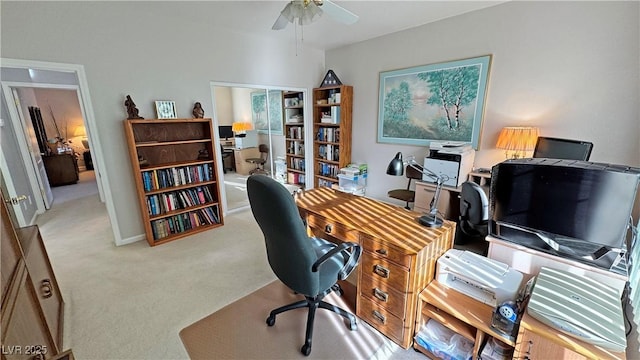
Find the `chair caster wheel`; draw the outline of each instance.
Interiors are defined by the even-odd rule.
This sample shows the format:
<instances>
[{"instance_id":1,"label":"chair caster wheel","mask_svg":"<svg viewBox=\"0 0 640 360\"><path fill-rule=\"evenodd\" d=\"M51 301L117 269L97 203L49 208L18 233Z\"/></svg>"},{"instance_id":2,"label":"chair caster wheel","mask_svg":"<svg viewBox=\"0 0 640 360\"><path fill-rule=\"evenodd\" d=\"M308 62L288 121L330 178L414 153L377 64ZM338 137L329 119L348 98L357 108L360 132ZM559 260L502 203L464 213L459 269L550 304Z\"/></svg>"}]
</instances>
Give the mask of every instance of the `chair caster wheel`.
<instances>
[{"instance_id":1,"label":"chair caster wheel","mask_svg":"<svg viewBox=\"0 0 640 360\"><path fill-rule=\"evenodd\" d=\"M311 350L311 344L305 343L301 349L301 353L306 356L308 356L310 354Z\"/></svg>"},{"instance_id":2,"label":"chair caster wheel","mask_svg":"<svg viewBox=\"0 0 640 360\"><path fill-rule=\"evenodd\" d=\"M266 320L266 324L269 326L273 326L275 323L275 316L269 316Z\"/></svg>"}]
</instances>

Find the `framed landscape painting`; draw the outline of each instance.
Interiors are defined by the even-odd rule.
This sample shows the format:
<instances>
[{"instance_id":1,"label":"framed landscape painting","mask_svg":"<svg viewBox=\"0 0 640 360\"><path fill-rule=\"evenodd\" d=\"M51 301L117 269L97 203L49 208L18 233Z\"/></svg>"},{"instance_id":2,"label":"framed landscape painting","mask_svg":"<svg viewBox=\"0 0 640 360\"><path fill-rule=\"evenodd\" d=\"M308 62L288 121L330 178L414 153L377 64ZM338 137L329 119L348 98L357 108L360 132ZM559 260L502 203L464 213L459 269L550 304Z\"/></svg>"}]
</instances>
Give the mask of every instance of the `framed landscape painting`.
<instances>
[{"instance_id":1,"label":"framed landscape painting","mask_svg":"<svg viewBox=\"0 0 640 360\"><path fill-rule=\"evenodd\" d=\"M478 148L479 137L483 118L484 105L491 55L384 72L380 72L379 88L378 142L426 146L432 141L453 141L470 143L474 149Z\"/></svg>"},{"instance_id":2,"label":"framed landscape painting","mask_svg":"<svg viewBox=\"0 0 640 360\"><path fill-rule=\"evenodd\" d=\"M268 113L267 110L267 95L265 91L261 91L251 92L251 107L254 129L258 130L258 133L268 133L270 129L272 135L283 135L282 93L280 90L269 90L269 96Z\"/></svg>"}]
</instances>

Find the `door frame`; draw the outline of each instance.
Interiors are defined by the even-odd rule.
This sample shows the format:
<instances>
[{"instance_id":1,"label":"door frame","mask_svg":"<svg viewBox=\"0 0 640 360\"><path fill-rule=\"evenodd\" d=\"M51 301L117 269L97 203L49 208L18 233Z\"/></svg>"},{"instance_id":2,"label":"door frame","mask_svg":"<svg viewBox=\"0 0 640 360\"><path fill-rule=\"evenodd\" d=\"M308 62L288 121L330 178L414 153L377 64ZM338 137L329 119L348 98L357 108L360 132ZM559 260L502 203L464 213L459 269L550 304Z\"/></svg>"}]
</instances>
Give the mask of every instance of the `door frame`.
<instances>
[{"instance_id":1,"label":"door frame","mask_svg":"<svg viewBox=\"0 0 640 360\"><path fill-rule=\"evenodd\" d=\"M75 74L78 85L70 85L77 88L78 99L83 116L88 140L90 146L99 193L100 201L105 204L112 228L115 244L123 245L117 220L112 193L110 187L103 154L104 154L100 139L97 135L97 125L90 96L87 78L83 65L76 64L58 63L18 59L0 58L2 68L32 69ZM24 153L27 147L23 129L19 129L16 136L23 158L25 168L29 177L36 176L30 155ZM15 86L22 87L42 87L51 88L51 84L58 89L69 85L17 82L8 82L0 81L3 87ZM14 102L7 101L10 119L15 130L22 121L17 116ZM44 204L40 190L33 188L34 179L29 179L32 184L33 194L37 199L38 205Z\"/></svg>"},{"instance_id":2,"label":"door frame","mask_svg":"<svg viewBox=\"0 0 640 360\"><path fill-rule=\"evenodd\" d=\"M212 106L212 119L214 130L215 148L220 150L220 139L217 131L219 123L216 106L215 87L246 88L266 91L267 101L269 90L290 91L295 91L302 92L304 96L304 110L303 114L304 120L303 124L305 132L304 134L305 152L305 176L313 175L313 160L311 155L313 152L312 136L313 138L311 100L309 97L310 91L306 88L286 86L261 85L229 82L214 81L210 81L210 86ZM244 206L228 210L226 189L224 185L224 179L221 180L223 186L220 186L221 200L223 205L223 215L246 210L249 206ZM222 155L220 151L216 151L217 155L218 174L224 174ZM270 152L269 157L273 174L274 162L272 151L271 136L269 136L269 146ZM314 183L306 183L305 188L310 189Z\"/></svg>"}]
</instances>

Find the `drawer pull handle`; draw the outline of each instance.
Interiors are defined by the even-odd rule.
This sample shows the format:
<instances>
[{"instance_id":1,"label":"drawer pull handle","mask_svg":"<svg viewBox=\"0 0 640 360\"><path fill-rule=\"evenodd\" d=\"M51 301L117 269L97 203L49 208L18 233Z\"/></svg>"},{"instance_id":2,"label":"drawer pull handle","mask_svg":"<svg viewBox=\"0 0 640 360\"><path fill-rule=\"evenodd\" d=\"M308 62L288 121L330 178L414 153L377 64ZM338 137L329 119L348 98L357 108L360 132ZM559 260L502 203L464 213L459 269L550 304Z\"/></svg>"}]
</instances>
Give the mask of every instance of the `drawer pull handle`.
<instances>
[{"instance_id":1,"label":"drawer pull handle","mask_svg":"<svg viewBox=\"0 0 640 360\"><path fill-rule=\"evenodd\" d=\"M386 317L376 310L375 310L373 311L372 312L372 316L377 320L383 324L387 323L386 322Z\"/></svg>"},{"instance_id":2,"label":"drawer pull handle","mask_svg":"<svg viewBox=\"0 0 640 360\"><path fill-rule=\"evenodd\" d=\"M326 233L330 234L332 231L332 226L331 224L327 224L325 227L325 229L324 229Z\"/></svg>"},{"instance_id":3,"label":"drawer pull handle","mask_svg":"<svg viewBox=\"0 0 640 360\"><path fill-rule=\"evenodd\" d=\"M45 298L45 299L50 297L53 295L52 292L51 281L48 279L44 279L41 283L41 290L43 298Z\"/></svg>"},{"instance_id":4,"label":"drawer pull handle","mask_svg":"<svg viewBox=\"0 0 640 360\"><path fill-rule=\"evenodd\" d=\"M387 250L385 249L379 249L375 251L377 252L376 253L383 255L387 255Z\"/></svg>"},{"instance_id":5,"label":"drawer pull handle","mask_svg":"<svg viewBox=\"0 0 640 360\"><path fill-rule=\"evenodd\" d=\"M388 294L385 292L377 288L374 288L374 296L380 300L384 302L387 302L388 300Z\"/></svg>"},{"instance_id":6,"label":"drawer pull handle","mask_svg":"<svg viewBox=\"0 0 640 360\"><path fill-rule=\"evenodd\" d=\"M377 263L374 267L374 272L379 275L385 278L388 278L390 273L390 270L378 264Z\"/></svg>"}]
</instances>

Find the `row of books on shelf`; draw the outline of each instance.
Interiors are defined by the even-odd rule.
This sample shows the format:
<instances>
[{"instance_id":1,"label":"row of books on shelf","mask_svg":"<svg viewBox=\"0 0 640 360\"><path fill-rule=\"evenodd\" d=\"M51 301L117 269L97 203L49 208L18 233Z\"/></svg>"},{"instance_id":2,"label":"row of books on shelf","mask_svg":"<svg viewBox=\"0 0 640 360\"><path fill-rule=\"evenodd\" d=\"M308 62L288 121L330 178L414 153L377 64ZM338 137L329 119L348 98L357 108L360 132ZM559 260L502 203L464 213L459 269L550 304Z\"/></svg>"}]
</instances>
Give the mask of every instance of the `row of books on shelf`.
<instances>
[{"instance_id":1,"label":"row of books on shelf","mask_svg":"<svg viewBox=\"0 0 640 360\"><path fill-rule=\"evenodd\" d=\"M318 156L319 158L331 161L339 161L339 147L336 145L330 144L326 144L328 145L318 145Z\"/></svg>"},{"instance_id":2,"label":"row of books on shelf","mask_svg":"<svg viewBox=\"0 0 640 360\"><path fill-rule=\"evenodd\" d=\"M147 196L146 200L148 212L151 216L163 214L170 211L181 209L213 202L215 201L207 185L203 187L199 186L198 187Z\"/></svg>"},{"instance_id":3,"label":"row of books on shelf","mask_svg":"<svg viewBox=\"0 0 640 360\"><path fill-rule=\"evenodd\" d=\"M288 138L293 139L303 139L304 134L303 127L301 126L290 126L288 130Z\"/></svg>"},{"instance_id":4,"label":"row of books on shelf","mask_svg":"<svg viewBox=\"0 0 640 360\"><path fill-rule=\"evenodd\" d=\"M323 123L339 124L340 122L340 106L331 106L330 110L328 111L324 111L322 112L320 122Z\"/></svg>"},{"instance_id":5,"label":"row of books on shelf","mask_svg":"<svg viewBox=\"0 0 640 360\"><path fill-rule=\"evenodd\" d=\"M217 206L213 206L186 213L180 214L150 222L154 239L157 240L164 238L171 235L177 234L196 228L200 226L216 224L220 223Z\"/></svg>"},{"instance_id":6,"label":"row of books on shelf","mask_svg":"<svg viewBox=\"0 0 640 360\"><path fill-rule=\"evenodd\" d=\"M323 179L318 179L318 186L331 187L335 182L330 181Z\"/></svg>"},{"instance_id":7,"label":"row of books on shelf","mask_svg":"<svg viewBox=\"0 0 640 360\"><path fill-rule=\"evenodd\" d=\"M318 169L318 174L322 176L332 177L336 178L340 171L340 169L338 165L328 164L323 162L319 162L318 164L319 170Z\"/></svg>"},{"instance_id":8,"label":"row of books on shelf","mask_svg":"<svg viewBox=\"0 0 640 360\"><path fill-rule=\"evenodd\" d=\"M305 170L305 161L304 159L296 158L290 158L289 162L288 167L292 169L303 171Z\"/></svg>"},{"instance_id":9,"label":"row of books on shelf","mask_svg":"<svg viewBox=\"0 0 640 360\"><path fill-rule=\"evenodd\" d=\"M213 178L213 169L211 164L205 163L206 164L178 167L152 170L142 172L142 177L144 190L148 191L196 183L200 182L209 181Z\"/></svg>"},{"instance_id":10,"label":"row of books on shelf","mask_svg":"<svg viewBox=\"0 0 640 360\"><path fill-rule=\"evenodd\" d=\"M320 127L317 134L316 138L318 141L331 142L338 142L340 139L340 129L336 128L328 127Z\"/></svg>"},{"instance_id":11,"label":"row of books on shelf","mask_svg":"<svg viewBox=\"0 0 640 360\"><path fill-rule=\"evenodd\" d=\"M305 183L305 175L303 174L291 172L287 173L287 183L291 184L304 185Z\"/></svg>"},{"instance_id":12,"label":"row of books on shelf","mask_svg":"<svg viewBox=\"0 0 640 360\"><path fill-rule=\"evenodd\" d=\"M304 143L301 141L290 141L289 144L287 151L288 154L300 155L304 155Z\"/></svg>"}]
</instances>

